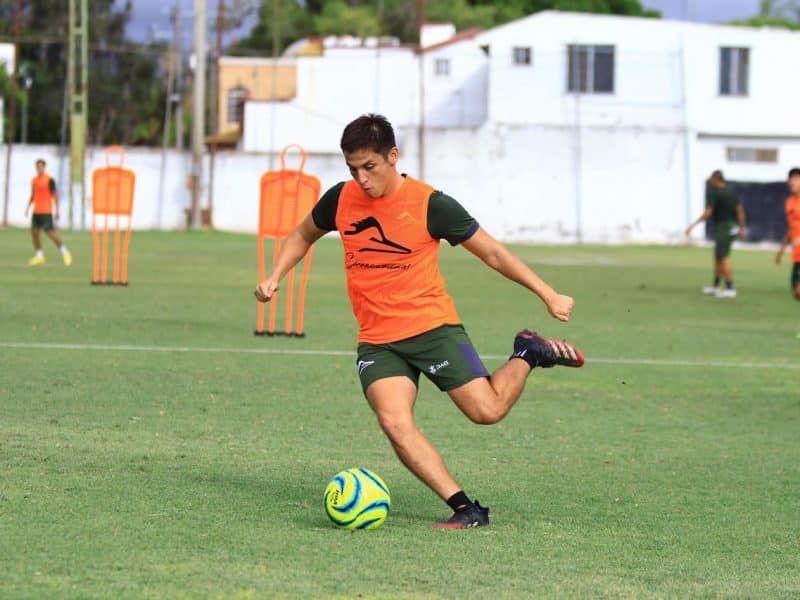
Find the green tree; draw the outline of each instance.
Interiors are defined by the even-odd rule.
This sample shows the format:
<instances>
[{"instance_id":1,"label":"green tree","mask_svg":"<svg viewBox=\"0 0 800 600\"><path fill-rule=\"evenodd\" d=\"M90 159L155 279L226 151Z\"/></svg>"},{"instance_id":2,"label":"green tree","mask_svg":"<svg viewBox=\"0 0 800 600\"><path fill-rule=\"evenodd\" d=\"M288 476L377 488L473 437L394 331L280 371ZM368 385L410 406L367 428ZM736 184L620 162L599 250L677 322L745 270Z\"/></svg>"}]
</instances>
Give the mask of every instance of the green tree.
<instances>
[{"instance_id":1,"label":"green tree","mask_svg":"<svg viewBox=\"0 0 800 600\"><path fill-rule=\"evenodd\" d=\"M731 23L735 25L751 27L770 27L794 30L800 30L800 1L796 0L761 0L759 15L746 20L738 20Z\"/></svg>"},{"instance_id":2,"label":"green tree","mask_svg":"<svg viewBox=\"0 0 800 600\"><path fill-rule=\"evenodd\" d=\"M294 41L313 34L314 30L311 16L310 7L303 8L294 0L262 0L258 12L258 20L248 36L240 40L229 49L229 54L240 55L253 54L271 56L273 51L274 33L277 33L277 46L279 53ZM274 18L277 13L277 27Z\"/></svg>"},{"instance_id":3,"label":"green tree","mask_svg":"<svg viewBox=\"0 0 800 600\"><path fill-rule=\"evenodd\" d=\"M240 41L233 50L237 53L272 50L273 10L277 1L279 14L280 50L296 40L311 35L335 35L350 34L359 36L384 35L395 36L405 43L415 43L418 39L418 0L302 0L261 0L258 22L248 37ZM639 16L658 17L660 13L642 8L640 0L426 0L426 20L452 22L459 30L470 27L489 28L547 9Z\"/></svg>"},{"instance_id":4,"label":"green tree","mask_svg":"<svg viewBox=\"0 0 800 600\"><path fill-rule=\"evenodd\" d=\"M113 0L89 0L89 37L88 142L94 144L138 144L155 143L160 139L161 117L164 101L164 93L158 61L158 48L131 44L125 36L125 28L130 19L132 7L131 0L120 3ZM60 141L68 56L68 3L63 0L24 0L21 25L20 64L25 64L32 80L29 96L28 141L35 143L56 143ZM0 36L7 40L12 40L15 2L7 0L0 4Z\"/></svg>"}]
</instances>

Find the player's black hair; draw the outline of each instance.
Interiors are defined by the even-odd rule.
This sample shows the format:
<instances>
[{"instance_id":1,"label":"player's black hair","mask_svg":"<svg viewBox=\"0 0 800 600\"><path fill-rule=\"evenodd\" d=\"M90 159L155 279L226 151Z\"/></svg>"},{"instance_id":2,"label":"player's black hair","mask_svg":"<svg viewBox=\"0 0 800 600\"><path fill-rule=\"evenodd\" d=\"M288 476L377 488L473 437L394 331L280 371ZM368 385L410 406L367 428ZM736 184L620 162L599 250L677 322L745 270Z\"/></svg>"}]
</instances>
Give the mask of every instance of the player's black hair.
<instances>
[{"instance_id":1,"label":"player's black hair","mask_svg":"<svg viewBox=\"0 0 800 600\"><path fill-rule=\"evenodd\" d=\"M387 157L391 149L396 146L395 135L391 124L384 116L371 113L362 115L348 124L343 132L340 144L341 149L345 154L363 150L373 151Z\"/></svg>"},{"instance_id":2,"label":"player's black hair","mask_svg":"<svg viewBox=\"0 0 800 600\"><path fill-rule=\"evenodd\" d=\"M790 170L788 174L788 178L792 178L794 176L800 176L800 167L795 167L791 169Z\"/></svg>"},{"instance_id":3,"label":"player's black hair","mask_svg":"<svg viewBox=\"0 0 800 600\"><path fill-rule=\"evenodd\" d=\"M46 162L44 159L40 158L38 158L35 162L36 166L37 165L40 163L44 166L46 166Z\"/></svg>"}]
</instances>

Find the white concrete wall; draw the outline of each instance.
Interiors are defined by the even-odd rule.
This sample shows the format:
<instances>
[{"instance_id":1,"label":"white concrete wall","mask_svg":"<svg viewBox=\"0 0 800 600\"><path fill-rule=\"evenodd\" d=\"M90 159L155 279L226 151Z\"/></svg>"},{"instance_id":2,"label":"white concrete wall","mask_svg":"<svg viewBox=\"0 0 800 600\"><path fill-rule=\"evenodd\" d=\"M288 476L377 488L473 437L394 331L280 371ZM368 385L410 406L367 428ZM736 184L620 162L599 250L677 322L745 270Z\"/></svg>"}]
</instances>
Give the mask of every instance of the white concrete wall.
<instances>
[{"instance_id":1,"label":"white concrete wall","mask_svg":"<svg viewBox=\"0 0 800 600\"><path fill-rule=\"evenodd\" d=\"M473 40L465 40L423 52L420 58L423 62L425 101L425 123L427 127L442 128L475 128L484 124L487 118L488 96L488 60L486 56ZM450 74L445 76L435 74L436 59L444 59L450 62Z\"/></svg>"},{"instance_id":2,"label":"white concrete wall","mask_svg":"<svg viewBox=\"0 0 800 600\"><path fill-rule=\"evenodd\" d=\"M144 148L126 148L124 166L134 171L136 175L132 226L137 229L150 229L154 228L173 229L185 227L186 221L184 209L189 206L190 196L185 182L191 165L191 157L188 153L168 152L165 164L162 195L161 170L162 155L160 150ZM47 172L56 180L59 197L60 218L57 226L64 228L68 226L69 192L69 157L59 158L59 147L14 144L10 173L8 207L9 224L13 226L29 226L30 218L24 215L31 193L31 181L35 173L34 163L40 157L47 162ZM91 182L94 169L105 166L105 149L92 147L87 150L86 163L86 204L83 211L83 220L87 228L91 229ZM76 196L73 207L73 225L80 229L82 212L79 200ZM7 146L3 145L0 154L0 162L5 165ZM5 187L4 169L0 172L1 190Z\"/></svg>"},{"instance_id":3,"label":"white concrete wall","mask_svg":"<svg viewBox=\"0 0 800 600\"><path fill-rule=\"evenodd\" d=\"M374 112L392 116L393 125L399 127L418 122L419 93L417 65L413 52L407 48L343 48L326 50L325 57L301 57L297 59L297 97L289 102L248 101L245 105L244 129L242 147L246 151L268 151L282 148L291 143L300 143L310 152L323 152L338 153L342 129L349 122L363 113Z\"/></svg>"}]
</instances>

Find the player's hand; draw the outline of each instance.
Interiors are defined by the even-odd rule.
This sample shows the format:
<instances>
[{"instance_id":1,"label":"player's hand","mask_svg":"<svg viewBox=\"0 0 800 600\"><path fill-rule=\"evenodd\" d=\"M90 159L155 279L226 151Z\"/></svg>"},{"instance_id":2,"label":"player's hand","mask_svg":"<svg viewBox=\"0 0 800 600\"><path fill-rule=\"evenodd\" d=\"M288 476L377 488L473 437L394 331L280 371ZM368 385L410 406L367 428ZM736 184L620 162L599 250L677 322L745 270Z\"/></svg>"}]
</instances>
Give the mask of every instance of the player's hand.
<instances>
[{"instance_id":1,"label":"player's hand","mask_svg":"<svg viewBox=\"0 0 800 600\"><path fill-rule=\"evenodd\" d=\"M781 263L781 260L783 252L783 248L782 248L776 253L775 258L775 264L778 265Z\"/></svg>"},{"instance_id":2,"label":"player's hand","mask_svg":"<svg viewBox=\"0 0 800 600\"><path fill-rule=\"evenodd\" d=\"M742 227L739 231L738 236L740 241L746 241L746 230L743 228Z\"/></svg>"},{"instance_id":3,"label":"player's hand","mask_svg":"<svg viewBox=\"0 0 800 600\"><path fill-rule=\"evenodd\" d=\"M565 322L569 320L574 306L574 302L573 298L565 295L555 294L552 298L548 299L546 303L549 312L554 318Z\"/></svg>"},{"instance_id":4,"label":"player's hand","mask_svg":"<svg viewBox=\"0 0 800 600\"><path fill-rule=\"evenodd\" d=\"M277 281L271 279L267 279L263 281L255 288L254 293L255 297L261 302L268 302L277 291L279 287Z\"/></svg>"}]
</instances>

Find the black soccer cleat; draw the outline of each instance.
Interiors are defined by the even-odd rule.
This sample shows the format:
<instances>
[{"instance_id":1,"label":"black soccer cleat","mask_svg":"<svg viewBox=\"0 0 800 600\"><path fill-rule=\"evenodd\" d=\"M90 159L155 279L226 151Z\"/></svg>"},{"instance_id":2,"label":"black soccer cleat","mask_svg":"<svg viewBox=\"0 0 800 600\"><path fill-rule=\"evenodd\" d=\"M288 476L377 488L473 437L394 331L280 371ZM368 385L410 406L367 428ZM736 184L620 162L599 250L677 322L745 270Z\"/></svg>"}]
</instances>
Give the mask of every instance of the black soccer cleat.
<instances>
[{"instance_id":1,"label":"black soccer cleat","mask_svg":"<svg viewBox=\"0 0 800 600\"><path fill-rule=\"evenodd\" d=\"M466 529L489 525L489 508L481 506L475 499L474 506L454 512L450 518L446 521L436 523L431 526L435 529Z\"/></svg>"},{"instance_id":2,"label":"black soccer cleat","mask_svg":"<svg viewBox=\"0 0 800 600\"><path fill-rule=\"evenodd\" d=\"M583 354L571 344L562 340L550 340L541 336L537 333L524 329L517 334L514 341L514 351L510 358L522 358L530 365L532 369L536 367L549 368L559 365L577 368L583 366L584 362Z\"/></svg>"}]
</instances>

